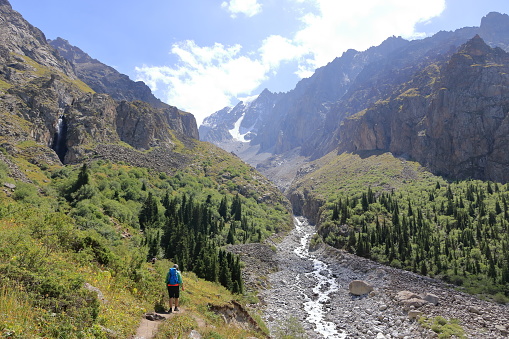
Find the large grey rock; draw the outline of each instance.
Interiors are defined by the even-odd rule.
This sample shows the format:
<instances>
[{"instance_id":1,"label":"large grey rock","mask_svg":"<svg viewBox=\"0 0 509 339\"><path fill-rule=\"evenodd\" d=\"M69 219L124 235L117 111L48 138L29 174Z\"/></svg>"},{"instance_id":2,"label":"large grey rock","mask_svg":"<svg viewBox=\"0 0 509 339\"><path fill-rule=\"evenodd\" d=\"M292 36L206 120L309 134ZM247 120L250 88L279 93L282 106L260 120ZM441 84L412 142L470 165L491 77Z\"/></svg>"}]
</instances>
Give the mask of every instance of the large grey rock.
<instances>
[{"instance_id":1,"label":"large grey rock","mask_svg":"<svg viewBox=\"0 0 509 339\"><path fill-rule=\"evenodd\" d=\"M431 294L427 293L424 297L423 300L424 300L436 306L439 302L439 297L433 294Z\"/></svg>"},{"instance_id":2,"label":"large grey rock","mask_svg":"<svg viewBox=\"0 0 509 339\"><path fill-rule=\"evenodd\" d=\"M402 301L415 298L419 298L420 300L420 296L412 292L406 290L398 292L395 298L398 301Z\"/></svg>"},{"instance_id":3,"label":"large grey rock","mask_svg":"<svg viewBox=\"0 0 509 339\"><path fill-rule=\"evenodd\" d=\"M372 290L373 292L373 286L370 284L364 281L360 280L355 280L349 283L349 292L354 295L358 295L358 296L370 293Z\"/></svg>"},{"instance_id":4,"label":"large grey rock","mask_svg":"<svg viewBox=\"0 0 509 339\"><path fill-rule=\"evenodd\" d=\"M426 304L427 304L427 301L424 300L419 298L410 298L412 299L408 299L401 301L405 308L417 308L421 307Z\"/></svg>"}]
</instances>

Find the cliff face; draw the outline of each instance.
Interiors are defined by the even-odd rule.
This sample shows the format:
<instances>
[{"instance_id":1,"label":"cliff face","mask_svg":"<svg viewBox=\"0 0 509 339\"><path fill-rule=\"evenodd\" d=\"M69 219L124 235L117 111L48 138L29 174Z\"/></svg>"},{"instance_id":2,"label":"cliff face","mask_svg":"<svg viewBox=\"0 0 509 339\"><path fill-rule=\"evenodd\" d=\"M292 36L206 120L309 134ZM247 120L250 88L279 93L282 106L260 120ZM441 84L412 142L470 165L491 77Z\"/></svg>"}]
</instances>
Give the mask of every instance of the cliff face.
<instances>
[{"instance_id":1,"label":"cliff face","mask_svg":"<svg viewBox=\"0 0 509 339\"><path fill-rule=\"evenodd\" d=\"M430 65L402 88L398 94L381 103L346 120L340 128L341 150L350 151L375 150L386 150L398 155L405 155L425 165L434 172L454 178L470 178L494 180L505 182L509 180L509 157L507 152L509 125L509 54L498 48L491 49L478 35L465 44L446 61Z\"/></svg>"},{"instance_id":2,"label":"cliff face","mask_svg":"<svg viewBox=\"0 0 509 339\"><path fill-rule=\"evenodd\" d=\"M104 64L97 60L92 58L78 47L71 45L68 41L61 38L53 40L49 40L49 44L59 52L59 54L72 64L77 75L81 80L89 85L95 92L108 94L114 99L118 101L134 101L138 100L146 102L152 106L158 108L166 108L168 105L162 102L153 95L149 87L140 81L136 82L131 80L128 76L120 73L113 68Z\"/></svg>"},{"instance_id":3,"label":"cliff face","mask_svg":"<svg viewBox=\"0 0 509 339\"><path fill-rule=\"evenodd\" d=\"M27 22L23 18L18 12L14 11L8 1L4 0L0 2L0 17L5 19L0 21L0 46L13 53L19 55L23 55L30 58L40 65L56 70L63 73L73 79L76 78L71 65L67 62L52 48L47 44L45 35L38 29Z\"/></svg>"},{"instance_id":4,"label":"cliff face","mask_svg":"<svg viewBox=\"0 0 509 339\"><path fill-rule=\"evenodd\" d=\"M0 145L11 153L26 156L32 163L47 162L77 163L91 157L121 158L126 162L132 157L143 158L135 152L149 150L160 154L159 158L171 162L172 151L177 143L193 147L193 139L198 139L198 132L194 116L158 101L144 84L132 82L127 77L75 50L71 55L84 62L71 64L49 45L41 32L28 23L5 1L0 2ZM83 81L89 81L95 87L94 77L101 78L97 70L105 70L106 76L101 83L106 93L97 93ZM143 93L148 93L148 101L154 103L157 107L142 101L115 100L115 98L143 99ZM75 65L86 66L92 63L98 67L88 68L88 73ZM184 160L179 156L175 163L182 164ZM75 69L81 69L79 76L75 73ZM141 91L130 90L141 87Z\"/></svg>"}]
</instances>

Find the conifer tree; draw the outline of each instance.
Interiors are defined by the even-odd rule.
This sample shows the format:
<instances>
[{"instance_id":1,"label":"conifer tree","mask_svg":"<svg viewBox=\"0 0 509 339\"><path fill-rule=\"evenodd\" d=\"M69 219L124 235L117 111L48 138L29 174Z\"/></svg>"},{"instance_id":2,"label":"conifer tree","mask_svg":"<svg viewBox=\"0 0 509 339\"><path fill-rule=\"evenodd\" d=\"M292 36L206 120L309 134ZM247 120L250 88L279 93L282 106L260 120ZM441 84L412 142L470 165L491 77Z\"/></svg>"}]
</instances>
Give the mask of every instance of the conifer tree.
<instances>
[{"instance_id":1,"label":"conifer tree","mask_svg":"<svg viewBox=\"0 0 509 339\"><path fill-rule=\"evenodd\" d=\"M154 198L152 192L149 193L140 211L139 218L138 217L141 230L145 230L148 227L153 227L157 226L159 219L159 214L157 202Z\"/></svg>"}]
</instances>

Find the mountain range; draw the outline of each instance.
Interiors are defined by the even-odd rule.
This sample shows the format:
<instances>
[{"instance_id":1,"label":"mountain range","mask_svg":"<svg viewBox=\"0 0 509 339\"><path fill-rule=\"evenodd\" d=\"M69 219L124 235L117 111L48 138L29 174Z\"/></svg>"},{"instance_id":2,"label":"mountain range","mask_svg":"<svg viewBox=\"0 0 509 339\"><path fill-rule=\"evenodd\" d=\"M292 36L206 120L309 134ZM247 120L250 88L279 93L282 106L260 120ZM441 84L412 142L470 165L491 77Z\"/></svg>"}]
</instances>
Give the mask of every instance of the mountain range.
<instances>
[{"instance_id":1,"label":"mountain range","mask_svg":"<svg viewBox=\"0 0 509 339\"><path fill-rule=\"evenodd\" d=\"M394 155L417 161L436 174L453 179L471 178L504 182L508 179L508 160L502 150L507 146L505 128L507 112L507 53L509 46L509 15L492 12L483 17L479 27L465 27L452 32L441 31L425 39L408 41L399 37L390 37L381 44L362 52L350 50L319 69L309 78L301 80L294 89L286 93L272 93L266 90L249 102L241 102L233 108L225 108L209 116L200 127L200 137L235 153L270 177L284 189L297 174L298 166L288 166L288 171L273 173L283 159L288 164L298 158L297 164L322 157L331 152L355 152L373 150L390 152Z\"/></svg>"}]
</instances>

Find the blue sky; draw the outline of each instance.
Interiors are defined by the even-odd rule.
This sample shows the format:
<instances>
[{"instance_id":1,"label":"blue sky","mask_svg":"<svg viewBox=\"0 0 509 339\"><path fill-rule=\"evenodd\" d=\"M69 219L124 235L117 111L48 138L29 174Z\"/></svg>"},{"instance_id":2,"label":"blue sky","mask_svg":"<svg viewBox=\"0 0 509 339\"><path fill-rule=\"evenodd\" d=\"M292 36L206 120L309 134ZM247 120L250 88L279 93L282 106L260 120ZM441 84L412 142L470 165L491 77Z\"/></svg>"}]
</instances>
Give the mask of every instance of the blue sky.
<instances>
[{"instance_id":1,"label":"blue sky","mask_svg":"<svg viewBox=\"0 0 509 339\"><path fill-rule=\"evenodd\" d=\"M127 75L132 79L145 81L161 100L195 114L198 124L207 116L228 105L234 105L240 99L259 94L265 87L274 92L289 91L301 78L310 76L315 69L326 64L350 48L361 50L377 45L390 36L401 36L408 39L415 39L434 34L440 30L452 30L467 26L479 26L482 17L492 11L509 14L509 0L258 0L86 0L10 0L12 7L19 12L31 23L42 30L48 38L62 37L93 57Z\"/></svg>"}]
</instances>

